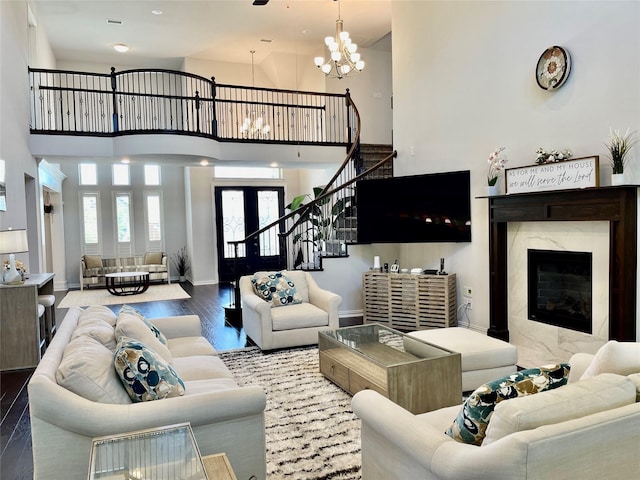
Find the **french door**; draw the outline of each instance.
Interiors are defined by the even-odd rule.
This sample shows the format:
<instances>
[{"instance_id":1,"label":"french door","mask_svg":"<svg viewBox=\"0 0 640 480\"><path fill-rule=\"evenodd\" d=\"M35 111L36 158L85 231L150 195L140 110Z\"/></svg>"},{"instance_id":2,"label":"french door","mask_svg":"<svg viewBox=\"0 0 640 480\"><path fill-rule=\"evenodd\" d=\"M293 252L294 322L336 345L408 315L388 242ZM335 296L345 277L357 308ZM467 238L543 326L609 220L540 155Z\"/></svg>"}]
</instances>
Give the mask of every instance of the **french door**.
<instances>
[{"instance_id":1,"label":"french door","mask_svg":"<svg viewBox=\"0 0 640 480\"><path fill-rule=\"evenodd\" d=\"M283 269L286 265L285 241L276 234L274 228L245 243L237 245L237 262L236 258L236 248L228 242L239 240L280 218L284 213L284 187L228 187L214 188L215 201L219 279L222 282L233 281L237 277L258 271Z\"/></svg>"}]
</instances>

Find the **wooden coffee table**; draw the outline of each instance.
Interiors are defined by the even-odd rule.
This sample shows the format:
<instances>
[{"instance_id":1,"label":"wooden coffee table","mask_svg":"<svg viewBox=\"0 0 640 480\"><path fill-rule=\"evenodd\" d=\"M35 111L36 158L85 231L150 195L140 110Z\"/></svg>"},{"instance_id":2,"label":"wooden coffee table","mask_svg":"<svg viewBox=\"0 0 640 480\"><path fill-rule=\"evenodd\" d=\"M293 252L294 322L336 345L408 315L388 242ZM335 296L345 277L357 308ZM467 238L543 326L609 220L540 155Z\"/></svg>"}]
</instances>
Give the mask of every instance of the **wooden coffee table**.
<instances>
[{"instance_id":1,"label":"wooden coffee table","mask_svg":"<svg viewBox=\"0 0 640 480\"><path fill-rule=\"evenodd\" d=\"M411 337L393 329L377 324L367 324L359 326L340 328L333 331L324 331L319 333L320 373L352 395L363 389L372 389L413 413L418 414L448 406L459 405L462 399L461 366L461 355L438 346ZM408 352L405 348L407 343L420 343L424 357L419 357Z\"/></svg>"},{"instance_id":2,"label":"wooden coffee table","mask_svg":"<svg viewBox=\"0 0 640 480\"><path fill-rule=\"evenodd\" d=\"M134 295L144 293L149 287L149 272L118 272L105 275L105 281L107 290L113 295L120 296Z\"/></svg>"}]
</instances>

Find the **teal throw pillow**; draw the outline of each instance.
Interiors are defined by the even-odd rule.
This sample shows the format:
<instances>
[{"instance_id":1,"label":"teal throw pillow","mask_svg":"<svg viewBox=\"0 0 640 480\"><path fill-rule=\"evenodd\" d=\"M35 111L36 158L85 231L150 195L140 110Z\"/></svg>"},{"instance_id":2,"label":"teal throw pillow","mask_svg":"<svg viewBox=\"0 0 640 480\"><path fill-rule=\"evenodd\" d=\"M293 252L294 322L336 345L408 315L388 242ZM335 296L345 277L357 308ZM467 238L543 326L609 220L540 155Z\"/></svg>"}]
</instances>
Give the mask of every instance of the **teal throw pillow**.
<instances>
[{"instance_id":1,"label":"teal throw pillow","mask_svg":"<svg viewBox=\"0 0 640 480\"><path fill-rule=\"evenodd\" d=\"M168 341L165 335L148 319L142 314L133 307L129 305L123 305L121 308L120 313L135 315L143 321L152 332L155 336L163 345L167 345Z\"/></svg>"},{"instance_id":2,"label":"teal throw pillow","mask_svg":"<svg viewBox=\"0 0 640 480\"><path fill-rule=\"evenodd\" d=\"M133 402L142 402L180 396L184 395L185 387L183 381L171 366L158 354L138 341L121 335L118 342L114 359L115 368L126 390Z\"/></svg>"},{"instance_id":3,"label":"teal throw pillow","mask_svg":"<svg viewBox=\"0 0 640 480\"><path fill-rule=\"evenodd\" d=\"M255 293L264 300L271 303L273 307L278 307L302 303L302 298L298 292L293 281L287 276L281 272L275 272L258 277L253 277L251 281L253 285Z\"/></svg>"},{"instance_id":4,"label":"teal throw pillow","mask_svg":"<svg viewBox=\"0 0 640 480\"><path fill-rule=\"evenodd\" d=\"M512 374L482 385L475 390L464 403L459 413L452 424L445 433L457 441L480 446L485 437L485 433L496 404L504 400L529 395L556 388L566 384L570 368L570 364L556 364L516 372Z\"/></svg>"}]
</instances>

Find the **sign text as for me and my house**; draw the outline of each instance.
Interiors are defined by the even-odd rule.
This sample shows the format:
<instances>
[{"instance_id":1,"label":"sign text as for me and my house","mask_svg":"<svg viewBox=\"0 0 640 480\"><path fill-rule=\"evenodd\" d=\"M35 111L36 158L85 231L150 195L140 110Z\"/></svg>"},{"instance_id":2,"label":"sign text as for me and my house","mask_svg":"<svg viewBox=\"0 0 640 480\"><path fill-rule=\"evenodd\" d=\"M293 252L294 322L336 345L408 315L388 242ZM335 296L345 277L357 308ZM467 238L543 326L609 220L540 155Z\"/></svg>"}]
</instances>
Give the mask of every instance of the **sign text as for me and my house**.
<instances>
[{"instance_id":1,"label":"sign text as for me and my house","mask_svg":"<svg viewBox=\"0 0 640 480\"><path fill-rule=\"evenodd\" d=\"M509 169L505 170L506 194L569 189L576 189L599 186L599 156L592 156L554 163L545 164Z\"/></svg>"}]
</instances>

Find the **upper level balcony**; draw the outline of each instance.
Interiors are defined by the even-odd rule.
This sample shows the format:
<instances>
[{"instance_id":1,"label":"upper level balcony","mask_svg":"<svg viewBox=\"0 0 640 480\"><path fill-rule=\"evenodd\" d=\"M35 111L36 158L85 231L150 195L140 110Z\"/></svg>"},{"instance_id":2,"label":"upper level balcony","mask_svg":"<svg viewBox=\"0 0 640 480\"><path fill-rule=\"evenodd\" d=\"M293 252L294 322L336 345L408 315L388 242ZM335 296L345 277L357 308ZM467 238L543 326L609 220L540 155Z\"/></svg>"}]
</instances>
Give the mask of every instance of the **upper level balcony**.
<instances>
[{"instance_id":1,"label":"upper level balcony","mask_svg":"<svg viewBox=\"0 0 640 480\"><path fill-rule=\"evenodd\" d=\"M103 157L108 158L139 155L169 156L185 159L185 165L202 158L224 161L277 162L281 165L290 162L292 167L340 162L355 137L356 123L348 90L344 95L217 84L214 78L208 79L188 73L168 70L137 69L118 72L113 68L108 74L38 69L29 69L31 117L31 150L34 155L46 157L65 156Z\"/></svg>"}]
</instances>

